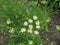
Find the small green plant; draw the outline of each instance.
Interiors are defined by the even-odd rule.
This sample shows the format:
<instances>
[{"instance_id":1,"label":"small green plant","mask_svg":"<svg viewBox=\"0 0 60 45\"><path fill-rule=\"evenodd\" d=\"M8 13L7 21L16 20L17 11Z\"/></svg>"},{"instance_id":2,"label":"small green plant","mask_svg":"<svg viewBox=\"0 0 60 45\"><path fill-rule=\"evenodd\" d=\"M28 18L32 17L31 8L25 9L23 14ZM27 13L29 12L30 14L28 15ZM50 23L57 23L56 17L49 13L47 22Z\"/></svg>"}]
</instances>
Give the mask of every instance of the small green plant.
<instances>
[{"instance_id":1,"label":"small green plant","mask_svg":"<svg viewBox=\"0 0 60 45\"><path fill-rule=\"evenodd\" d=\"M39 45L43 42L40 36L40 34L42 30L42 28L43 30L45 26L45 31L48 31L47 27L47 23L51 21L50 17L47 16L49 16L51 12L51 8L52 8L55 3L55 0L54 2L53 0L54 4L52 5L51 3L49 8L47 5L50 1L48 0L49 1L43 0L44 1L41 0L40 4L41 2L40 6L41 5L40 7L36 5L39 3L36 1L31 1L28 6L27 2L28 4L27 0L22 0L24 1L20 0L0 0L0 28L7 30L4 32L7 33L8 31L9 36L9 40L8 45ZM58 26L57 28L59 29Z\"/></svg>"},{"instance_id":2,"label":"small green plant","mask_svg":"<svg viewBox=\"0 0 60 45\"><path fill-rule=\"evenodd\" d=\"M13 28L10 29L9 32L11 34L10 36L12 36L11 38L14 37L13 39L15 39L14 41L14 43L16 42L17 45L18 43L21 44L21 43L25 45L39 45L41 42L40 40L41 40L40 36L39 36L39 30L40 30L40 21L39 21L37 16L33 16L33 19L29 19L25 21L24 20L23 27L22 28L20 28L20 30L16 30L16 32L15 32L15 29ZM10 23L10 21L8 21L8 25ZM17 35L14 35L17 32L18 33ZM17 39L14 38L17 38ZM21 40L23 40L21 41ZM18 40L17 40L18 39ZM28 43L27 43L28 42ZM26 44L25 44L26 43Z\"/></svg>"}]
</instances>

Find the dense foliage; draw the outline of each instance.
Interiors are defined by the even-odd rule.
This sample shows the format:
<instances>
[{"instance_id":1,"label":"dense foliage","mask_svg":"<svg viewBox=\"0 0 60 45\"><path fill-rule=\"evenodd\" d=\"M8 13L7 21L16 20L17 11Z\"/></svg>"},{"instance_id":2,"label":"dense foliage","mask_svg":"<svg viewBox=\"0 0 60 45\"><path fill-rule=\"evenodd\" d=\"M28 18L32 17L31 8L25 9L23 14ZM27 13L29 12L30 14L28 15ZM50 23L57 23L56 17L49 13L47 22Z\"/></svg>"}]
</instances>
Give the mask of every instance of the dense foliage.
<instances>
[{"instance_id":1,"label":"dense foliage","mask_svg":"<svg viewBox=\"0 0 60 45\"><path fill-rule=\"evenodd\" d=\"M43 30L45 28L44 32L45 30L47 32L48 31L47 24L50 20L51 21L50 17L47 17L53 12L51 11L55 8L59 8L60 7L60 3L59 0L52 0L54 1L49 0L45 1L47 0L43 0L39 1L41 0L36 1L36 0L31 1L23 0L0 0L0 25L1 31L0 29L1 33L3 30L6 34L7 32L9 36L7 37L9 37L8 41L9 39L8 44L9 45L40 45L41 44L43 40L41 39L40 34ZM28 29L29 29L31 30L29 32ZM31 29L29 28L33 28ZM38 24L35 24L36 23Z\"/></svg>"}]
</instances>

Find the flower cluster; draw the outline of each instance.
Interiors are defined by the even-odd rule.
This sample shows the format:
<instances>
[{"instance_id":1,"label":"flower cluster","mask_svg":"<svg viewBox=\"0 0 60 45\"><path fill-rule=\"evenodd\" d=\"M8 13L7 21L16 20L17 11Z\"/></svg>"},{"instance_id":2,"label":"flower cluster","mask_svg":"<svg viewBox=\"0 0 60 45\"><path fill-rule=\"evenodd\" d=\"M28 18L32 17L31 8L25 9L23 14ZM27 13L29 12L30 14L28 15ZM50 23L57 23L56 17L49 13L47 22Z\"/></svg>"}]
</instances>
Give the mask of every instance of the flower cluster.
<instances>
[{"instance_id":1,"label":"flower cluster","mask_svg":"<svg viewBox=\"0 0 60 45\"><path fill-rule=\"evenodd\" d=\"M38 28L39 30L40 28L40 20L39 22L37 15L36 17L34 14L33 19L27 19L29 20L24 22L24 26L28 26L28 29L24 28L21 28L20 32L22 33L27 31L29 33L33 33L37 35L39 34ZM36 30L33 29L34 27L33 21L36 21L34 22L36 26L35 25Z\"/></svg>"},{"instance_id":2,"label":"flower cluster","mask_svg":"<svg viewBox=\"0 0 60 45\"><path fill-rule=\"evenodd\" d=\"M15 32L14 29L15 28L11 28L9 31L9 33L14 33Z\"/></svg>"},{"instance_id":3,"label":"flower cluster","mask_svg":"<svg viewBox=\"0 0 60 45\"><path fill-rule=\"evenodd\" d=\"M11 20L9 18L7 21L7 24L10 24L11 22Z\"/></svg>"}]
</instances>

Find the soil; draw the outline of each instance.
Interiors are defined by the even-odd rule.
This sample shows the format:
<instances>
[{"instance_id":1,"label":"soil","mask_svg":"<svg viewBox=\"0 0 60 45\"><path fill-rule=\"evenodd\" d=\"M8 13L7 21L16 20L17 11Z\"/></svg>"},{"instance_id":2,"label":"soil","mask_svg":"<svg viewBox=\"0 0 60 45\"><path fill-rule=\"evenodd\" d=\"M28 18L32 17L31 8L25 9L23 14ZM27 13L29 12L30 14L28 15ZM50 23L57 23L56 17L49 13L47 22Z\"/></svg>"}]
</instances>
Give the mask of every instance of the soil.
<instances>
[{"instance_id":1,"label":"soil","mask_svg":"<svg viewBox=\"0 0 60 45\"><path fill-rule=\"evenodd\" d=\"M51 20L48 24L48 26L49 32L44 32L44 29L42 32L40 35L40 37L44 40L42 41L46 40L46 43L42 44L44 45L52 45L50 43L53 42L54 44L53 45L60 45L60 31L57 31L56 26L56 25L60 25L60 12L59 10L56 14L55 11L52 15L48 15L51 17Z\"/></svg>"},{"instance_id":2,"label":"soil","mask_svg":"<svg viewBox=\"0 0 60 45\"><path fill-rule=\"evenodd\" d=\"M50 15L51 19L51 21L48 25L48 29L51 30L57 30L56 27L56 25L60 25L60 13L55 13L57 14Z\"/></svg>"},{"instance_id":3,"label":"soil","mask_svg":"<svg viewBox=\"0 0 60 45\"><path fill-rule=\"evenodd\" d=\"M51 19L51 21L48 25L48 28L50 32L47 32L47 37L49 42L53 41L54 44L52 45L60 45L60 32L58 30L57 32L56 25L60 25L60 13L55 13L52 15L50 15ZM47 45L48 45L48 44L47 43Z\"/></svg>"},{"instance_id":4,"label":"soil","mask_svg":"<svg viewBox=\"0 0 60 45\"><path fill-rule=\"evenodd\" d=\"M8 34L6 32L0 31L0 45L7 45L8 41Z\"/></svg>"}]
</instances>

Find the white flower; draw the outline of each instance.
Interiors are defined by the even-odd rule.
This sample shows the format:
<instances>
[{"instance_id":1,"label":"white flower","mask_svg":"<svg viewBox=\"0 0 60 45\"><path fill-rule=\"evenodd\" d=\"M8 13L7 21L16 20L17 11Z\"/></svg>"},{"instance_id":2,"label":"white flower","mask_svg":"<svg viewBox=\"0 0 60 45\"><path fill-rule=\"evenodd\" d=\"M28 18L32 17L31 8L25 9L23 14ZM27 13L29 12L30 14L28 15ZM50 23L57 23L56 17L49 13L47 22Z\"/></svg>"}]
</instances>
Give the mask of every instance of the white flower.
<instances>
[{"instance_id":1,"label":"white flower","mask_svg":"<svg viewBox=\"0 0 60 45\"><path fill-rule=\"evenodd\" d=\"M32 33L32 30L30 29L27 30L29 31L27 32Z\"/></svg>"},{"instance_id":2,"label":"white flower","mask_svg":"<svg viewBox=\"0 0 60 45\"><path fill-rule=\"evenodd\" d=\"M38 26L36 26L37 29L41 29L40 28L39 24Z\"/></svg>"},{"instance_id":3,"label":"white flower","mask_svg":"<svg viewBox=\"0 0 60 45\"><path fill-rule=\"evenodd\" d=\"M34 21L31 19L29 19L28 22L31 23Z\"/></svg>"},{"instance_id":4,"label":"white flower","mask_svg":"<svg viewBox=\"0 0 60 45\"><path fill-rule=\"evenodd\" d=\"M38 17L37 16L33 16L33 19L36 20L37 20Z\"/></svg>"},{"instance_id":5,"label":"white flower","mask_svg":"<svg viewBox=\"0 0 60 45\"><path fill-rule=\"evenodd\" d=\"M31 29L33 28L33 25L31 25L27 26Z\"/></svg>"},{"instance_id":6,"label":"white flower","mask_svg":"<svg viewBox=\"0 0 60 45\"><path fill-rule=\"evenodd\" d=\"M9 31L9 33L14 33L14 28L11 28Z\"/></svg>"},{"instance_id":7,"label":"white flower","mask_svg":"<svg viewBox=\"0 0 60 45\"><path fill-rule=\"evenodd\" d=\"M7 21L7 24L10 24L11 22L11 20L9 18Z\"/></svg>"},{"instance_id":8,"label":"white flower","mask_svg":"<svg viewBox=\"0 0 60 45\"><path fill-rule=\"evenodd\" d=\"M26 22L25 20L24 25L27 26L28 24L27 20Z\"/></svg>"},{"instance_id":9,"label":"white flower","mask_svg":"<svg viewBox=\"0 0 60 45\"><path fill-rule=\"evenodd\" d=\"M36 25L40 25L40 24L39 20L35 22Z\"/></svg>"},{"instance_id":10,"label":"white flower","mask_svg":"<svg viewBox=\"0 0 60 45\"><path fill-rule=\"evenodd\" d=\"M25 28L21 28L20 32L22 32L22 33L26 31L26 29Z\"/></svg>"},{"instance_id":11,"label":"white flower","mask_svg":"<svg viewBox=\"0 0 60 45\"><path fill-rule=\"evenodd\" d=\"M38 31L34 31L34 34L38 35L40 33Z\"/></svg>"}]
</instances>

